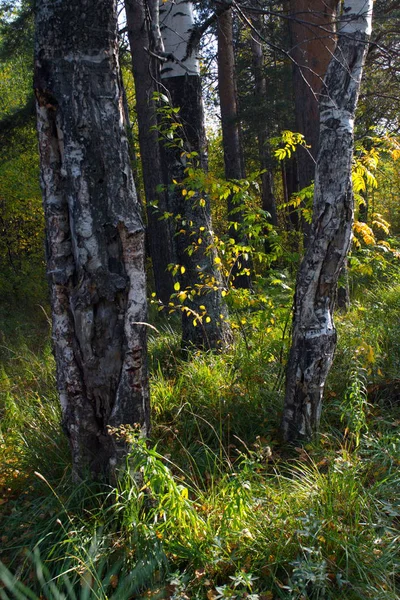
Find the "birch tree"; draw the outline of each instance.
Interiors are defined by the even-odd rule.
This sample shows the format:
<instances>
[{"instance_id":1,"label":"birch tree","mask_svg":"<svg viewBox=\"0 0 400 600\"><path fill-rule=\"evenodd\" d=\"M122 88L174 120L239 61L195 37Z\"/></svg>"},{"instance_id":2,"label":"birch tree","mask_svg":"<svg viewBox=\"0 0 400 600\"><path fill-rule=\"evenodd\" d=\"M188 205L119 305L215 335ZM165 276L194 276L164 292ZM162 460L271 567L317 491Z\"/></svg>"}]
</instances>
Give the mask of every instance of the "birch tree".
<instances>
[{"instance_id":1,"label":"birch tree","mask_svg":"<svg viewBox=\"0 0 400 600\"><path fill-rule=\"evenodd\" d=\"M177 233L175 237L176 256L180 269L180 286L183 293L188 292L182 315L182 345L204 348L220 348L229 340L229 329L226 323L227 314L222 299L220 277L215 265L215 254L212 249L213 237L209 199L204 194L182 195L180 187L171 188L172 180L179 182L184 178L187 165L187 155L195 152L197 165L202 169L207 170L207 154L200 72L196 49L188 44L194 27L192 3L185 0L168 0L160 4L160 24L166 60L161 72L162 83L169 95L172 107L180 107L179 117L184 148L171 148L169 144L163 147L166 182L170 187L169 202L176 223Z\"/></svg>"},{"instance_id":2,"label":"birch tree","mask_svg":"<svg viewBox=\"0 0 400 600\"><path fill-rule=\"evenodd\" d=\"M310 241L297 278L291 348L287 367L286 392L282 424L283 435L286 440L292 441L310 438L319 426L325 381L332 363L337 337L333 319L333 313L338 276L348 251L351 241L354 205L351 175L353 148L354 118L368 42L371 31L373 0L344 0L336 50L328 68L320 98L320 142L316 168L313 218Z\"/></svg>"},{"instance_id":3,"label":"birch tree","mask_svg":"<svg viewBox=\"0 0 400 600\"><path fill-rule=\"evenodd\" d=\"M57 383L62 411L62 422L70 442L75 480L85 476L111 479L125 458L128 447L110 434L109 427L138 423L144 436L149 431L149 401L146 359L146 291L144 265L144 229L134 188L124 124L118 53L116 0L70 0L66 1L38 0L36 10L35 85L43 199L46 223L47 272L50 284L53 326L53 341L57 370Z\"/></svg>"}]
</instances>

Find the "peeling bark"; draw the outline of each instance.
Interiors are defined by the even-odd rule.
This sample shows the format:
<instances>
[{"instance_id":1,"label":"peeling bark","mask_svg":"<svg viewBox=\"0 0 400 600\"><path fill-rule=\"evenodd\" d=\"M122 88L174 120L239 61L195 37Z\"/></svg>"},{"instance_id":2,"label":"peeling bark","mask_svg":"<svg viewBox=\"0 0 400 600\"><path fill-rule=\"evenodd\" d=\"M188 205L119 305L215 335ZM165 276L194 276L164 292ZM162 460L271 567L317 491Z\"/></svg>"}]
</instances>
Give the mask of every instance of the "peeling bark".
<instances>
[{"instance_id":1,"label":"peeling bark","mask_svg":"<svg viewBox=\"0 0 400 600\"><path fill-rule=\"evenodd\" d=\"M320 143L316 169L313 218L310 242L299 271L296 287L292 343L287 368L286 393L282 424L283 435L286 440L295 441L309 439L319 426L324 386L332 362L336 344L336 331L333 320L333 313L338 277L347 255L351 240L354 206L351 176L353 144L354 117L371 27L373 0L345 0L338 35L338 44L329 66L320 98Z\"/></svg>"},{"instance_id":2,"label":"peeling bark","mask_svg":"<svg viewBox=\"0 0 400 600\"><path fill-rule=\"evenodd\" d=\"M72 454L74 478L114 479L117 467L123 466L128 447L109 433L108 427L139 423L145 436L149 429L149 400L146 355L146 289L144 265L144 230L130 166L119 74L116 5L114 0L56 2L52 0L38 0L36 13L35 84L42 187L46 224L47 270L50 285L53 321L53 342L57 368L57 383L62 410L63 427L69 438Z\"/></svg>"}]
</instances>

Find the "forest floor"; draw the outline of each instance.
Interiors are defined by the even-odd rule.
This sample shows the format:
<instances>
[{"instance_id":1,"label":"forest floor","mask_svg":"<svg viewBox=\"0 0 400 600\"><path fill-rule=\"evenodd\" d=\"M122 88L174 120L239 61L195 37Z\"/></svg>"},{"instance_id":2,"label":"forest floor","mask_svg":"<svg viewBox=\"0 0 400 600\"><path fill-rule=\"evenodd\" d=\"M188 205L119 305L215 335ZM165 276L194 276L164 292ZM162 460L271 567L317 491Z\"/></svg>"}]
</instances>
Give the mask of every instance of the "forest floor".
<instances>
[{"instance_id":1,"label":"forest floor","mask_svg":"<svg viewBox=\"0 0 400 600\"><path fill-rule=\"evenodd\" d=\"M285 358L290 339L291 291L283 286L271 297L260 297L236 308L236 341L225 354L197 353L182 358L176 324L157 317L158 334L152 333L149 344L153 427L151 441L147 446L132 433L133 453L117 488L72 484L68 443L61 429L48 321L40 307L32 317L10 308L1 313L0 370L0 561L0 598L90 599L169 598L245 598L249 600L298 599L397 599L400 595L400 284L387 283L363 288L346 314L336 314L340 342L326 390L320 436L306 447L284 447L279 438L279 422L283 397ZM133 472L143 473L144 485L137 485Z\"/></svg>"}]
</instances>

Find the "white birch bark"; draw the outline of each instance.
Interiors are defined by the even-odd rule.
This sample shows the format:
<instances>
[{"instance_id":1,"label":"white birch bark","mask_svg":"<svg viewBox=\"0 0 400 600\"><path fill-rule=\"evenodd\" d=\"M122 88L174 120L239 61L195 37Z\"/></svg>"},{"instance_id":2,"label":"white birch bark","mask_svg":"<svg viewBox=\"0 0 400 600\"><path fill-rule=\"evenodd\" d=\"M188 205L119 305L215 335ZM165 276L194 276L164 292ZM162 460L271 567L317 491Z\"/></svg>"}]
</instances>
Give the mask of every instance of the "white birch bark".
<instances>
[{"instance_id":1,"label":"white birch bark","mask_svg":"<svg viewBox=\"0 0 400 600\"><path fill-rule=\"evenodd\" d=\"M296 286L292 344L287 367L286 392L282 424L283 435L286 440L295 441L310 438L319 426L324 386L332 362L336 344L336 331L333 319L333 313L338 277L350 246L353 220L353 197L351 175L353 148L354 117L371 27L373 0L344 0L336 50L329 65L320 99L320 145L316 168L313 221L310 243L300 268Z\"/></svg>"},{"instance_id":2,"label":"white birch bark","mask_svg":"<svg viewBox=\"0 0 400 600\"><path fill-rule=\"evenodd\" d=\"M205 249L213 245L213 235L209 200L201 194L205 201L205 206L199 204L199 195L183 197L179 188L171 186L172 180L181 181L185 177L186 159L180 147L172 148L168 144L162 148L166 182L169 187L169 205L176 226L175 245L177 262L184 267L184 273L179 274L181 290L190 292L184 303L184 310L182 314L182 343L183 347L202 348L222 348L230 339L230 331L226 321L227 311L222 299L219 273L214 263L215 252ZM192 3L185 0L169 0L160 3L160 26L163 38L165 52L172 56L162 69L162 82L169 94L172 106L180 108L179 117L182 126L177 134L182 137L185 152L197 152L199 168L207 169L207 152L201 84L198 61L194 49L188 53L188 42L191 31L194 26ZM213 285L204 286L202 277L214 281ZM193 243L201 237L201 244ZM204 318L196 318L204 313L203 305L205 310Z\"/></svg>"},{"instance_id":3,"label":"white birch bark","mask_svg":"<svg viewBox=\"0 0 400 600\"><path fill-rule=\"evenodd\" d=\"M200 75L199 62L194 52L187 54L187 49L191 31L194 25L193 7L192 2L185 0L169 0L160 2L160 27L162 34L164 45L164 49L167 54L172 54L175 60L168 60L165 64L162 70L162 78L167 78L185 75Z\"/></svg>"},{"instance_id":4,"label":"white birch bark","mask_svg":"<svg viewBox=\"0 0 400 600\"><path fill-rule=\"evenodd\" d=\"M62 408L63 426L70 440L74 477L113 478L116 467L124 463L127 447L109 434L109 426L138 423L145 435L149 428L149 400L146 358L146 292L144 264L144 230L134 186L125 131L119 72L116 7L116 0L69 0L65 2L38 0L36 14L35 85L43 199L46 220L47 264L53 315L53 342L57 368L57 382Z\"/></svg>"}]
</instances>

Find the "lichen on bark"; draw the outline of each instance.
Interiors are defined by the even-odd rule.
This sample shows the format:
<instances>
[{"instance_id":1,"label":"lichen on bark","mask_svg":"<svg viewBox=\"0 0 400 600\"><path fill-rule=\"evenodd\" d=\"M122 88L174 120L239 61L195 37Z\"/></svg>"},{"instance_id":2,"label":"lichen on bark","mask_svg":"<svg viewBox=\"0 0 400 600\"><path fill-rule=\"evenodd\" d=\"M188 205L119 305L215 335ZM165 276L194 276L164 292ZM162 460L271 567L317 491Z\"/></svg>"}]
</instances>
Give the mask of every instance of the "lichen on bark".
<instances>
[{"instance_id":1,"label":"lichen on bark","mask_svg":"<svg viewBox=\"0 0 400 600\"><path fill-rule=\"evenodd\" d=\"M53 320L53 341L64 428L70 440L74 477L114 478L118 467L123 464L128 450L125 443L110 435L109 426L139 423L145 436L149 428L149 400L146 358L146 292L144 268L144 229L135 192L124 125L123 107L119 73L116 4L113 0L71 0L67 3L38 0L36 14L35 85L43 199L46 221L47 270L50 285Z\"/></svg>"}]
</instances>

